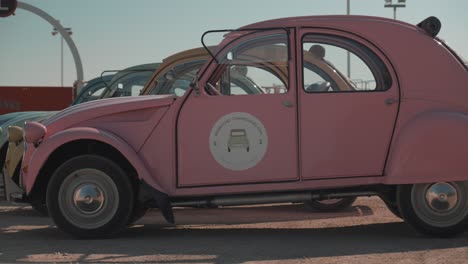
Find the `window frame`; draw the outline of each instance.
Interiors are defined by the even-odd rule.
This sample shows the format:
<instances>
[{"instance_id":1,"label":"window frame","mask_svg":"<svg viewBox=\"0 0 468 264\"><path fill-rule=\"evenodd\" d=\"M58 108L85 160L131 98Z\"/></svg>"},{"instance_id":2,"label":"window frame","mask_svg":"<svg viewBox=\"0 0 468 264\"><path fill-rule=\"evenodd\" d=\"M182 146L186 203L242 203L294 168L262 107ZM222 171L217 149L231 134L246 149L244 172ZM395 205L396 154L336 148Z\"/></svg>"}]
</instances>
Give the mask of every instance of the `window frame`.
<instances>
[{"instance_id":1,"label":"window frame","mask_svg":"<svg viewBox=\"0 0 468 264\"><path fill-rule=\"evenodd\" d=\"M153 76L149 84L148 92L144 93L145 88L142 89L141 95L156 95L173 94L171 93L165 93L169 90L167 85L161 88L160 90L157 86L160 82L163 77L170 71L176 68L186 64L191 64L187 68L183 70L183 75L197 68L198 67L197 72L194 77L196 79L198 73L208 61L208 58L197 58L192 60L190 59L185 61L177 62L172 64L162 71ZM172 86L176 80L171 84ZM185 91L187 92L189 88Z\"/></svg>"},{"instance_id":2,"label":"window frame","mask_svg":"<svg viewBox=\"0 0 468 264\"><path fill-rule=\"evenodd\" d=\"M335 34L328 32L306 32L302 34L300 41L300 51L304 53L304 44L308 43L330 45L342 49L351 53L360 59L367 66L374 78L376 83L376 88L372 90L331 91L309 92L305 90L305 77L304 70L305 66L304 61L304 54L301 55L301 63L302 83L297 85L302 87L302 91L307 94L317 94L326 93L330 94L339 93L364 93L385 92L391 89L394 84L394 81L391 72L383 59L374 51L364 43L355 39L342 35ZM305 42L305 38L312 38L312 41ZM341 76L346 80L352 81L346 76ZM384 87L384 89L379 89L379 87ZM344 75L341 72L337 74Z\"/></svg>"},{"instance_id":3,"label":"window frame","mask_svg":"<svg viewBox=\"0 0 468 264\"><path fill-rule=\"evenodd\" d=\"M293 50L292 43L295 43L295 39L291 39L291 37L295 38L295 28L291 28L276 28L254 29L245 29L246 33L236 38L230 40L224 45L222 49L217 52L212 56L217 59L212 59L210 63L202 73L202 77L198 80L204 79L203 75L210 73L207 77L204 82L214 84L222 78L227 68L231 65L222 63L219 59L224 57L232 50L243 43L254 40L256 38L263 38L281 34L285 35L287 42L287 61L286 92L281 93L246 94L250 96L261 95L285 95L290 93L293 87L291 89L291 78L296 78L295 76L291 76L292 67L295 67L296 60L292 54ZM200 89L205 96L213 97L206 90L205 85L203 85ZM267 70L260 67L256 67L272 74L280 80L282 79L271 70ZM261 63L255 62L265 66L268 64L272 64L268 60ZM280 29L285 32L279 33ZM214 66L212 71L208 70ZM235 95L239 97L243 95Z\"/></svg>"}]
</instances>

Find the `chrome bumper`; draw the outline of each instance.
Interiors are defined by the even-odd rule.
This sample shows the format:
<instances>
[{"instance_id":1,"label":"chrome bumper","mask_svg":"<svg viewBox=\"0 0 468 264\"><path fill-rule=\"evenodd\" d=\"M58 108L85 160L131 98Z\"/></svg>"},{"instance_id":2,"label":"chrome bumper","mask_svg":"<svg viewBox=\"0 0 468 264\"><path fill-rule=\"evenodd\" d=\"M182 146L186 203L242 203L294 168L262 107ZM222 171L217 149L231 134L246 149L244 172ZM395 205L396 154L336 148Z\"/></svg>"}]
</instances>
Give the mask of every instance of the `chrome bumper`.
<instances>
[{"instance_id":1,"label":"chrome bumper","mask_svg":"<svg viewBox=\"0 0 468 264\"><path fill-rule=\"evenodd\" d=\"M5 197L7 201L22 203L26 202L26 199L25 190L19 186L13 181L5 167L2 171L4 184Z\"/></svg>"}]
</instances>

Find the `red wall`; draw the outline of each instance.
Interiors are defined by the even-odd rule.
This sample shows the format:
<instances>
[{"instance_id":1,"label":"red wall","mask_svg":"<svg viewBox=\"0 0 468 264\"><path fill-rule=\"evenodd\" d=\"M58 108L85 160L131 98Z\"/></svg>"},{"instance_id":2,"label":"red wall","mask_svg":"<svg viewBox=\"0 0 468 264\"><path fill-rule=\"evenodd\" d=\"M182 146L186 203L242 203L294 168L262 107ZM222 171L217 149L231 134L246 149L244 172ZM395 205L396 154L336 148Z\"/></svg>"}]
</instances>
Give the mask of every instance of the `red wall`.
<instances>
[{"instance_id":1,"label":"red wall","mask_svg":"<svg viewBox=\"0 0 468 264\"><path fill-rule=\"evenodd\" d=\"M25 111L50 111L63 109L69 106L72 102L74 98L74 89L71 87L31 87L9 86L0 86L0 114L4 114L12 112Z\"/></svg>"}]
</instances>

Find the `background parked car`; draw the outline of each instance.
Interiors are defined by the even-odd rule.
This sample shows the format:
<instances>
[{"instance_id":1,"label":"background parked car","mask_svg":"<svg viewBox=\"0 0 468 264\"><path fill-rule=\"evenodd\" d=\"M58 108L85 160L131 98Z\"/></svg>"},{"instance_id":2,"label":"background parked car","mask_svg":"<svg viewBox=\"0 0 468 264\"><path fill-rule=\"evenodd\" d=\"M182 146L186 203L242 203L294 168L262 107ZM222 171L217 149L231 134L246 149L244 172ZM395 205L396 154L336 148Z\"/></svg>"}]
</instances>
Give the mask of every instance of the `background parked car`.
<instances>
[{"instance_id":1,"label":"background parked car","mask_svg":"<svg viewBox=\"0 0 468 264\"><path fill-rule=\"evenodd\" d=\"M116 91L113 95L114 97L121 96L127 96L133 93L139 93L148 79L159 66L161 63L153 63L134 66L115 73L109 74L93 79L86 84L72 104L75 105L104 98L103 96L107 94L106 91L112 89ZM8 150L9 142L8 144L7 128L10 126L23 127L26 121L42 121L57 113L57 111L51 112L21 112L7 115L14 116L0 126L0 131L4 131L0 135L0 168L4 168L7 154L7 152L18 155L23 153L15 148L22 147L18 142L10 145L16 149ZM16 157L10 157L9 160L16 164L9 164L8 170L14 171L18 165L14 161L21 160ZM0 186L3 185L3 169L0 173ZM10 175L18 181L19 175Z\"/></svg>"}]
</instances>

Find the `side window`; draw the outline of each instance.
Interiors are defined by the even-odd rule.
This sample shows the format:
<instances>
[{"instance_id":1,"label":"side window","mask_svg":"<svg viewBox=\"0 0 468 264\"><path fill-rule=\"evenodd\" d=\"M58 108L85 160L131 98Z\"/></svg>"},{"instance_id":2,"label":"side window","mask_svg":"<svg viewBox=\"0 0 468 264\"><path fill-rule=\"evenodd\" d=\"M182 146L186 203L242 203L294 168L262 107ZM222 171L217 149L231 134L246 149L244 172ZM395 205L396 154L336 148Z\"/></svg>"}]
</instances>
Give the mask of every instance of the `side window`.
<instances>
[{"instance_id":1,"label":"side window","mask_svg":"<svg viewBox=\"0 0 468 264\"><path fill-rule=\"evenodd\" d=\"M127 74L123 76L117 76L117 78L114 77L112 87L116 86L115 91L112 97L119 97L136 96L140 95L142 89L150 77L152 73L151 71L139 71L137 72L125 73Z\"/></svg>"},{"instance_id":2,"label":"side window","mask_svg":"<svg viewBox=\"0 0 468 264\"><path fill-rule=\"evenodd\" d=\"M177 65L163 73L157 75L153 81L152 87L149 93L153 95L160 94L174 94L179 97L182 96L189 87L191 83L196 76L200 68L205 64L206 60L205 59L199 60L190 61L183 63Z\"/></svg>"},{"instance_id":3,"label":"side window","mask_svg":"<svg viewBox=\"0 0 468 264\"><path fill-rule=\"evenodd\" d=\"M74 104L77 104L95 100L99 99L106 88L103 83L98 83L88 89L79 95L79 97L75 100Z\"/></svg>"},{"instance_id":4,"label":"side window","mask_svg":"<svg viewBox=\"0 0 468 264\"><path fill-rule=\"evenodd\" d=\"M102 93L104 91L105 87L101 87L103 88L100 88L89 94L90 97L99 97Z\"/></svg>"},{"instance_id":5,"label":"side window","mask_svg":"<svg viewBox=\"0 0 468 264\"><path fill-rule=\"evenodd\" d=\"M359 91L363 92L367 91L386 90L391 87L391 80L389 72L382 61L369 49L363 45L355 41L341 37L317 34L310 34L303 37L303 87L305 91L309 93L322 92L342 92ZM348 58L349 56L351 78L347 76L348 70Z\"/></svg>"},{"instance_id":6,"label":"side window","mask_svg":"<svg viewBox=\"0 0 468 264\"><path fill-rule=\"evenodd\" d=\"M208 94L237 95L265 94L284 93L288 91L289 61L289 47L288 34L282 32L277 34L258 36L242 42L227 51L224 55L217 58L219 65L219 69L206 86Z\"/></svg>"},{"instance_id":7,"label":"side window","mask_svg":"<svg viewBox=\"0 0 468 264\"><path fill-rule=\"evenodd\" d=\"M283 93L287 91L287 80L282 80L278 75L268 67L256 66L258 67L242 65L230 65L221 78L216 84L216 88L224 95L237 95L260 94L264 94ZM281 75L285 76L287 75L283 74Z\"/></svg>"},{"instance_id":8,"label":"side window","mask_svg":"<svg viewBox=\"0 0 468 264\"><path fill-rule=\"evenodd\" d=\"M142 88L143 90L144 85L139 84L137 85L132 85L131 88L131 96L139 96L141 92Z\"/></svg>"}]
</instances>

